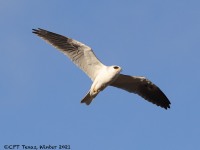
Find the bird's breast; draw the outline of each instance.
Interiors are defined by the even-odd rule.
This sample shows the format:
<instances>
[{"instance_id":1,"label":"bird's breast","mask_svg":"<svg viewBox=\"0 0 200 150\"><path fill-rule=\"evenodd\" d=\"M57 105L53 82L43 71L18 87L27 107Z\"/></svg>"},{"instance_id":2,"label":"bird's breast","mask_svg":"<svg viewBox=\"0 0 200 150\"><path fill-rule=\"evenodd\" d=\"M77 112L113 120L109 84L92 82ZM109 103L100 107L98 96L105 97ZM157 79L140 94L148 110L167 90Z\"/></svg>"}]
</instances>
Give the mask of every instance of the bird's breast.
<instances>
[{"instance_id":1,"label":"bird's breast","mask_svg":"<svg viewBox=\"0 0 200 150\"><path fill-rule=\"evenodd\" d=\"M102 70L96 77L91 87L91 90L94 91L101 91L103 90L110 84L118 77L119 73L111 72L106 70Z\"/></svg>"}]
</instances>

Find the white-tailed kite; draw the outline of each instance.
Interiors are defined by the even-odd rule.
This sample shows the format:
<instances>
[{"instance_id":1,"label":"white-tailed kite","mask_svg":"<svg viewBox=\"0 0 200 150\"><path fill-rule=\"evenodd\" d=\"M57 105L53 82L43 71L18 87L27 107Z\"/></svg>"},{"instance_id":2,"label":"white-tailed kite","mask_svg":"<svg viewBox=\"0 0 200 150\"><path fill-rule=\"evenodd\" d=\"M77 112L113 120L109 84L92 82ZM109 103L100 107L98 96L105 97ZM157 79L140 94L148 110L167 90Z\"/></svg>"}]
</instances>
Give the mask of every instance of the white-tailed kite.
<instances>
[{"instance_id":1,"label":"white-tailed kite","mask_svg":"<svg viewBox=\"0 0 200 150\"><path fill-rule=\"evenodd\" d=\"M81 69L90 77L93 82L89 91L86 95L82 100L81 103L86 103L88 106L96 96L108 86L113 86L139 95L148 101L166 109L170 108L170 102L164 93L154 84L146 78L141 76L133 76L125 75L121 74L121 67L115 65L111 66L106 66L99 61L95 55L90 47L82 43L70 38L42 29L38 28L39 29L33 29L33 32L66 55Z\"/></svg>"}]
</instances>

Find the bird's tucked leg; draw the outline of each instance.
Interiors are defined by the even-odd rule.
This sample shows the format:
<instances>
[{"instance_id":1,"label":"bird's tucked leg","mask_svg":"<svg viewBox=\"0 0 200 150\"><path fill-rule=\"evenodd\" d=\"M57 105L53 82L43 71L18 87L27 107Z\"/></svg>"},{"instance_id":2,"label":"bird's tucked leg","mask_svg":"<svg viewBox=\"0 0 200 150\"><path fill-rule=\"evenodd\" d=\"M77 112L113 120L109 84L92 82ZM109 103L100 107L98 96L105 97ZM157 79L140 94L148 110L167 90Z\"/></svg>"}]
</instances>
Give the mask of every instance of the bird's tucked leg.
<instances>
[{"instance_id":1,"label":"bird's tucked leg","mask_svg":"<svg viewBox=\"0 0 200 150\"><path fill-rule=\"evenodd\" d=\"M99 88L98 90L94 88L92 93L90 94L93 95L100 92Z\"/></svg>"}]
</instances>

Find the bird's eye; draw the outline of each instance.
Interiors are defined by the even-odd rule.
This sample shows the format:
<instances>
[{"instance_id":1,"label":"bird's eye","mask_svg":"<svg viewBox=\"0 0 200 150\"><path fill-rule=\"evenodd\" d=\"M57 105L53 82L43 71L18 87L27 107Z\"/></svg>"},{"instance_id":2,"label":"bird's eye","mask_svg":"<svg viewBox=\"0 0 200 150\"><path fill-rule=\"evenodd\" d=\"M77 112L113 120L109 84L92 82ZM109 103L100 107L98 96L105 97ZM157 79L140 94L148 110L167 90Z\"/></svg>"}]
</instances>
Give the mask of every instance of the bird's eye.
<instances>
[{"instance_id":1,"label":"bird's eye","mask_svg":"<svg viewBox=\"0 0 200 150\"><path fill-rule=\"evenodd\" d=\"M120 68L117 66L112 67L115 69L116 69Z\"/></svg>"}]
</instances>

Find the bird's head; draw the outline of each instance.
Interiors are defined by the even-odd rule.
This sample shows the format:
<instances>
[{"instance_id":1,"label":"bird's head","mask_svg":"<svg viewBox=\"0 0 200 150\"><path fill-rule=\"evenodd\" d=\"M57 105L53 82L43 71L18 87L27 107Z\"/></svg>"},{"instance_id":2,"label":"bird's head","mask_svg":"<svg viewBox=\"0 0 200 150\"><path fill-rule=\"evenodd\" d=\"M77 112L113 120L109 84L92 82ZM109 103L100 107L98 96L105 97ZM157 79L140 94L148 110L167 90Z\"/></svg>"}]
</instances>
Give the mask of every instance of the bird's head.
<instances>
[{"instance_id":1,"label":"bird's head","mask_svg":"<svg viewBox=\"0 0 200 150\"><path fill-rule=\"evenodd\" d=\"M112 66L110 67L112 67L114 72L120 73L122 70L122 68L120 66L114 65Z\"/></svg>"}]
</instances>

